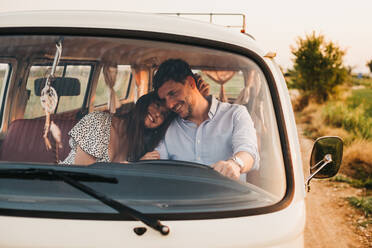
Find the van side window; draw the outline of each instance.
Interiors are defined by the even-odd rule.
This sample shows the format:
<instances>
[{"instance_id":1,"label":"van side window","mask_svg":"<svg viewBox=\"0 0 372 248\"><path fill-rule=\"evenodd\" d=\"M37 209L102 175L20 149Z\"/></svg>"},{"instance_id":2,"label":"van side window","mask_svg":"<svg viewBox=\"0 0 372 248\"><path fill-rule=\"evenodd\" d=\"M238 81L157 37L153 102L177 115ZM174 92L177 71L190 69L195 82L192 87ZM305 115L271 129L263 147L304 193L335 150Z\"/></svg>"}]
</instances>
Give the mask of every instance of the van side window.
<instances>
[{"instance_id":1,"label":"van side window","mask_svg":"<svg viewBox=\"0 0 372 248\"><path fill-rule=\"evenodd\" d=\"M117 73L116 82L114 86L114 89L116 93L119 100L123 100L127 98L127 95L130 81L131 77L131 67L128 65L118 65L117 68ZM106 85L103 73L103 68L100 73L99 79L96 91L94 102L94 106L98 106L108 103L109 87Z\"/></svg>"},{"instance_id":2,"label":"van side window","mask_svg":"<svg viewBox=\"0 0 372 248\"><path fill-rule=\"evenodd\" d=\"M234 101L238 96L241 90L245 86L244 84L245 80L242 71L211 71L197 70L193 70L193 72L199 74L205 82L206 81L210 86L210 94L214 96L221 101L221 86L223 84L226 101L230 102L234 102ZM222 74L220 76L215 74ZM226 79L227 81L223 80Z\"/></svg>"},{"instance_id":3,"label":"van side window","mask_svg":"<svg viewBox=\"0 0 372 248\"><path fill-rule=\"evenodd\" d=\"M65 77L77 78L79 80L80 84L80 95L76 96L60 96L59 103L57 111L57 113L60 113L72 110L79 108L81 108L83 104L85 94L89 80L90 74L92 67L89 65L68 65L67 68L66 72Z\"/></svg>"},{"instance_id":4,"label":"van side window","mask_svg":"<svg viewBox=\"0 0 372 248\"><path fill-rule=\"evenodd\" d=\"M57 108L57 113L59 113L81 108L84 100L84 96L86 91L92 67L89 65L66 65L64 66L57 66L56 71L54 75L56 77L66 77L77 78L80 83L80 94L76 96L59 96L59 102ZM40 96L35 93L35 80L38 79L47 77L51 66L47 66L33 66L31 67L28 75L26 88L30 95L28 99L24 116L25 119L40 117L45 115L45 113L41 106L40 101Z\"/></svg>"},{"instance_id":5,"label":"van side window","mask_svg":"<svg viewBox=\"0 0 372 248\"><path fill-rule=\"evenodd\" d=\"M7 84L8 79L9 81L9 76L11 72L11 68L10 64L6 63L0 63L0 108L1 114L0 119L2 116L4 99L5 95L5 91Z\"/></svg>"}]
</instances>

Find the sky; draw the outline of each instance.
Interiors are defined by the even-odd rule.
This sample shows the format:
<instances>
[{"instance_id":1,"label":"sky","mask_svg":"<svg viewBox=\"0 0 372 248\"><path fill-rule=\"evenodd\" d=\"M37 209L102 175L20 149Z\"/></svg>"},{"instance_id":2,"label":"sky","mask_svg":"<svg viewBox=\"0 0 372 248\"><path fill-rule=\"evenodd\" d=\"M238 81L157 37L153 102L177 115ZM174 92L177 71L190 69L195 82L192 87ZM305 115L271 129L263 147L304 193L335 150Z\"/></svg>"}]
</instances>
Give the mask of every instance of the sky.
<instances>
[{"instance_id":1,"label":"sky","mask_svg":"<svg viewBox=\"0 0 372 248\"><path fill-rule=\"evenodd\" d=\"M24 10L63 9L116 10L157 13L167 12L176 13L180 12L197 13L241 13L246 15L246 29L262 46L269 50L277 53L276 61L285 69L292 68L294 56L291 53L291 46L296 48L296 41L299 36L303 38L314 31L325 36L326 40L334 42L342 49L347 50L344 59L344 65L353 67L353 73L368 73L367 61L372 60L372 0L283 0L258 0L254 1L248 0L187 0L183 1L171 0L67 0L60 1L53 0L0 0L0 12ZM216 22L228 21L233 25L240 24L240 19L235 18L229 19L216 18Z\"/></svg>"}]
</instances>

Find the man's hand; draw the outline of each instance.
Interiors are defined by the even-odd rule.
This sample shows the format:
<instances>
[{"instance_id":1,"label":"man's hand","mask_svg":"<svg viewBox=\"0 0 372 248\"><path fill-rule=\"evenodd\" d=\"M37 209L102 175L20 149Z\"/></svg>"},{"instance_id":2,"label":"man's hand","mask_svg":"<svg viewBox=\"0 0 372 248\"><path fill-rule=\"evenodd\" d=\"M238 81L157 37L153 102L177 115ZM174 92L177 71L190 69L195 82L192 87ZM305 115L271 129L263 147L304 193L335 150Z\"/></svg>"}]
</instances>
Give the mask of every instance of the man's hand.
<instances>
[{"instance_id":1,"label":"man's hand","mask_svg":"<svg viewBox=\"0 0 372 248\"><path fill-rule=\"evenodd\" d=\"M240 171L241 169L234 161L230 160L225 161L221 160L211 166L215 170L222 174L223 175L232 179L237 180L240 178Z\"/></svg>"},{"instance_id":2,"label":"man's hand","mask_svg":"<svg viewBox=\"0 0 372 248\"><path fill-rule=\"evenodd\" d=\"M149 152L144 155L140 160L155 160L160 159L160 155L158 151L154 150L156 151Z\"/></svg>"}]
</instances>

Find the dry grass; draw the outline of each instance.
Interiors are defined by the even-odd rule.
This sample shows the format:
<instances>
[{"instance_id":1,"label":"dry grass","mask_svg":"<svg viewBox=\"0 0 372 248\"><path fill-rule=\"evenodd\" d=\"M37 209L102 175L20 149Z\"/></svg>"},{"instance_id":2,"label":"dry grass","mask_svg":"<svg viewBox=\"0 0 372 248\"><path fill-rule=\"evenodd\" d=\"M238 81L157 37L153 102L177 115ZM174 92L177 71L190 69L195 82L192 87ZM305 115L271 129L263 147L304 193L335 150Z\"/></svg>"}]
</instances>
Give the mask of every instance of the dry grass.
<instances>
[{"instance_id":1,"label":"dry grass","mask_svg":"<svg viewBox=\"0 0 372 248\"><path fill-rule=\"evenodd\" d=\"M354 136L350 133L345 130L346 129L341 128L337 128L323 125L322 127L321 125L318 131L318 137L325 136L337 136L341 138L344 142L345 145L349 145L352 141L354 138Z\"/></svg>"},{"instance_id":2,"label":"dry grass","mask_svg":"<svg viewBox=\"0 0 372 248\"><path fill-rule=\"evenodd\" d=\"M334 91L335 91L333 95L330 95L330 101L341 101L345 102L352 94L351 90L349 89L353 86L350 84L343 84L335 87Z\"/></svg>"},{"instance_id":3,"label":"dry grass","mask_svg":"<svg viewBox=\"0 0 372 248\"><path fill-rule=\"evenodd\" d=\"M372 142L365 140L356 140L344 149L343 161L340 172L350 176L354 178L361 179L366 179L372 177Z\"/></svg>"},{"instance_id":4,"label":"dry grass","mask_svg":"<svg viewBox=\"0 0 372 248\"><path fill-rule=\"evenodd\" d=\"M348 132L342 128L332 127L325 125L323 113L323 105L320 105L314 102L310 102L302 111L297 117L297 122L304 125L304 129L305 135L313 139L323 136L337 136L343 139L345 144L349 144L353 139L353 135Z\"/></svg>"},{"instance_id":5,"label":"dry grass","mask_svg":"<svg viewBox=\"0 0 372 248\"><path fill-rule=\"evenodd\" d=\"M321 114L321 110L322 106L314 102L310 102L300 113L299 117L297 121L303 124L308 124L312 126L314 126L320 122L322 118Z\"/></svg>"}]
</instances>

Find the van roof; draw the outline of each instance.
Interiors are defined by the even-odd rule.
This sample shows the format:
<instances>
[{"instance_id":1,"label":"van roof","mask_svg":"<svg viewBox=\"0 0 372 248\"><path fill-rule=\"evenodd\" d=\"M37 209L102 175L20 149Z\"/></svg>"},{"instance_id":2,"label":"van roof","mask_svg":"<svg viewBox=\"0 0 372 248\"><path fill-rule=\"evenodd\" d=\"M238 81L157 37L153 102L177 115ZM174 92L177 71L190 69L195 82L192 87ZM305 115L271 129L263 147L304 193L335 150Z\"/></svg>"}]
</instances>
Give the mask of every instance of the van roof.
<instances>
[{"instance_id":1,"label":"van roof","mask_svg":"<svg viewBox=\"0 0 372 248\"><path fill-rule=\"evenodd\" d=\"M244 47L249 49L263 56L266 52L250 36L228 28L217 25L179 17L155 14L117 11L70 10L43 10L41 11L29 11L7 12L0 13L0 33L2 28L50 27L92 28L107 29L130 30L164 33L217 41Z\"/></svg>"}]
</instances>

